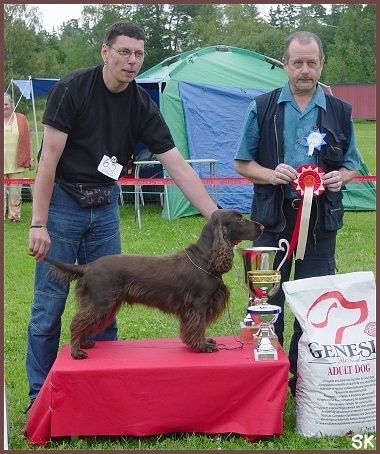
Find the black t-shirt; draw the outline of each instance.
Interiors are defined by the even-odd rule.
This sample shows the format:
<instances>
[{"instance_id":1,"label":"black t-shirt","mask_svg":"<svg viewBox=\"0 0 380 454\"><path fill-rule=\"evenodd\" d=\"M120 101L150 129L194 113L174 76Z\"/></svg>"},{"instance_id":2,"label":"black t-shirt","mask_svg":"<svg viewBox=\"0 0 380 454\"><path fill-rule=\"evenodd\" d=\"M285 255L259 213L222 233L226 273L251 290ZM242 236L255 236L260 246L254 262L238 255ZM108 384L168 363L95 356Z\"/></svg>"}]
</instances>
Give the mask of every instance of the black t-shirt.
<instances>
[{"instance_id":1,"label":"black t-shirt","mask_svg":"<svg viewBox=\"0 0 380 454\"><path fill-rule=\"evenodd\" d=\"M56 176L72 182L105 182L113 180L96 169L105 154L110 158L115 156L119 164L125 166L130 159L137 143L141 140L153 154L159 154L167 151L174 147L174 141L158 107L147 92L134 81L121 93L113 93L108 90L103 80L101 65L93 68L77 70L68 74L57 83L48 98L47 105L42 122L56 129L68 134L66 145L57 167Z\"/></svg>"}]
</instances>

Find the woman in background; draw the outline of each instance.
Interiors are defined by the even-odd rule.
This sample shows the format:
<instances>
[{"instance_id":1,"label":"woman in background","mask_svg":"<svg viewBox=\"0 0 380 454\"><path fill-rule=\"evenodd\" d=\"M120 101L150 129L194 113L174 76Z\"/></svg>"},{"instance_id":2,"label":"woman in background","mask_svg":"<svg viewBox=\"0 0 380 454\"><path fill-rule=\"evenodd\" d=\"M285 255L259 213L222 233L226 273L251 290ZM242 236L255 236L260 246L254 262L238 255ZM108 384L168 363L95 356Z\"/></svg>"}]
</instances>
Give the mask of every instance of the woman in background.
<instances>
[{"instance_id":1,"label":"woman in background","mask_svg":"<svg viewBox=\"0 0 380 454\"><path fill-rule=\"evenodd\" d=\"M4 178L14 179L23 178L25 169L34 170L34 165L33 148L31 136L27 119L23 114L14 112L14 108L13 101L10 95L4 92ZM21 222L22 185L14 184L4 184L4 221L5 219L8 206L8 218L13 222Z\"/></svg>"}]
</instances>

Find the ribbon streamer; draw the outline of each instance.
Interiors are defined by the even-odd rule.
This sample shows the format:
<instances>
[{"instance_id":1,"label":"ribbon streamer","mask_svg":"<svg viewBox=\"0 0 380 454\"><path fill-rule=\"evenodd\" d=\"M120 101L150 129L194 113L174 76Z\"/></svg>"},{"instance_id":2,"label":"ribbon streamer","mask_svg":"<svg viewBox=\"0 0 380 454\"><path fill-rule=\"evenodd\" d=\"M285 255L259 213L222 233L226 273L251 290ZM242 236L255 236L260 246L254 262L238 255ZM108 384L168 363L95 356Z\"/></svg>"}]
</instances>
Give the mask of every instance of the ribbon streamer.
<instances>
[{"instance_id":1,"label":"ribbon streamer","mask_svg":"<svg viewBox=\"0 0 380 454\"><path fill-rule=\"evenodd\" d=\"M303 196L303 200L302 205L300 217L300 225L299 229L298 242L296 254L296 259L303 259L305 251L306 245L309 226L311 209L313 196L313 186L308 186L306 185Z\"/></svg>"},{"instance_id":2,"label":"ribbon streamer","mask_svg":"<svg viewBox=\"0 0 380 454\"><path fill-rule=\"evenodd\" d=\"M301 205L298 213L287 256L289 258L297 243L296 259L300 259L303 260L306 246L309 226L311 209L313 197L318 196L325 190L321 178L325 172L317 166L311 165L307 166L303 166L297 169L298 176L292 184L297 193L302 197Z\"/></svg>"}]
</instances>

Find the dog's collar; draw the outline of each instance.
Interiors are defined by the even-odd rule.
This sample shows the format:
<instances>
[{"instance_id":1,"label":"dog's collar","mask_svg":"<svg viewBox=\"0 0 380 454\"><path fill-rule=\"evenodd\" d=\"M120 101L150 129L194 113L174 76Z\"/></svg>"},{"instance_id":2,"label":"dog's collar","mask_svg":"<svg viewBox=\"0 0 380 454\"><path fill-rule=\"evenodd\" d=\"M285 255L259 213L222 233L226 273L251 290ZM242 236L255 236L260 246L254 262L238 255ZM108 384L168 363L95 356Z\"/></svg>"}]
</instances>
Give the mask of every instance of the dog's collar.
<instances>
[{"instance_id":1,"label":"dog's collar","mask_svg":"<svg viewBox=\"0 0 380 454\"><path fill-rule=\"evenodd\" d=\"M186 250L184 250L184 252L190 262L197 268L207 274L216 278L220 280L222 280L220 276L215 275L204 269L198 265L191 259Z\"/></svg>"}]
</instances>

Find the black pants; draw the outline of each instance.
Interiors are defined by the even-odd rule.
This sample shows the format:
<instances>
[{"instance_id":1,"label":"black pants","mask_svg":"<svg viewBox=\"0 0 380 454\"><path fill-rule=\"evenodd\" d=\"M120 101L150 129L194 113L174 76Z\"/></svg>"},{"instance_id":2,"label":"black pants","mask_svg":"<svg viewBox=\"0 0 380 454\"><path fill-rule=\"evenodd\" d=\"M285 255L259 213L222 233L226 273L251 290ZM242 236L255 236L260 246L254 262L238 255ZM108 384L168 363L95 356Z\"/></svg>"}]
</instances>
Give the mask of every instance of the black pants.
<instances>
[{"instance_id":1,"label":"black pants","mask_svg":"<svg viewBox=\"0 0 380 454\"><path fill-rule=\"evenodd\" d=\"M300 259L294 260L296 248L291 257L285 261L281 268L281 283L290 280L293 262L294 261L294 280L299 279L335 274L335 265L336 231L330 232L324 232L320 234L314 239L313 228L316 218L316 206L313 202L310 220L309 229L304 259ZM290 242L298 213L298 209L293 208L290 202L286 200L283 207L286 220L286 226L283 232L276 234L265 231L254 243L254 247L262 246L271 247L278 247L280 239L284 238ZM295 377L297 373L298 342L302 334L302 330L296 317L293 324L293 331L290 343L289 351L290 371ZM282 311L274 325L279 341L283 346L284 334L284 310L285 296L281 286L277 294L269 299L268 303L280 306ZM284 257L285 252L278 250L274 262L274 268L276 269Z\"/></svg>"}]
</instances>

